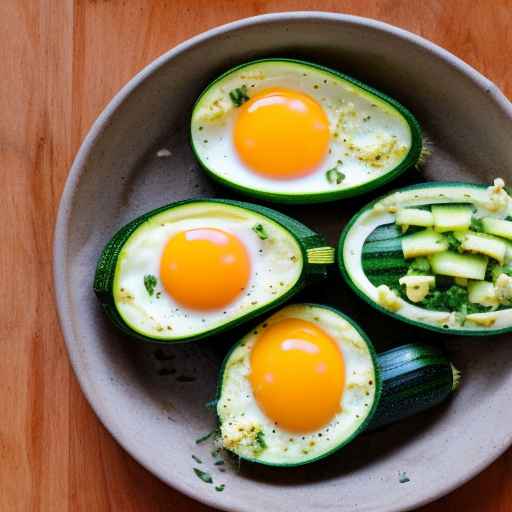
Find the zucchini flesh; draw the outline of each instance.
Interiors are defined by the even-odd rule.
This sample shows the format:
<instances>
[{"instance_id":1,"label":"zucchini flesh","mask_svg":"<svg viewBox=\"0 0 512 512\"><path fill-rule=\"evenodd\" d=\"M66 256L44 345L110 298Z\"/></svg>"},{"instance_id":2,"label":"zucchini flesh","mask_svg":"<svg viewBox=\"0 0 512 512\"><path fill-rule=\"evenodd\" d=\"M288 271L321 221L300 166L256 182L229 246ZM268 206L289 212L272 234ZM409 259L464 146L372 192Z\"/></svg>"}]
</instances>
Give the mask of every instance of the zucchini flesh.
<instances>
[{"instance_id":1,"label":"zucchini flesh","mask_svg":"<svg viewBox=\"0 0 512 512\"><path fill-rule=\"evenodd\" d=\"M469 252L482 254L493 258L500 263L504 262L507 246L506 242L490 235L469 232L464 235L461 245L461 249Z\"/></svg>"},{"instance_id":2,"label":"zucchini flesh","mask_svg":"<svg viewBox=\"0 0 512 512\"><path fill-rule=\"evenodd\" d=\"M367 430L373 430L424 411L440 403L449 397L459 384L460 374L445 355L438 349L429 345L417 344L408 344L382 353L377 356L382 386L381 398L376 411Z\"/></svg>"},{"instance_id":3,"label":"zucchini flesh","mask_svg":"<svg viewBox=\"0 0 512 512\"><path fill-rule=\"evenodd\" d=\"M435 205L431 207L434 220L434 229L439 232L455 231L468 230L471 224L472 212L471 207L463 205Z\"/></svg>"},{"instance_id":4,"label":"zucchini flesh","mask_svg":"<svg viewBox=\"0 0 512 512\"><path fill-rule=\"evenodd\" d=\"M430 227L434 225L434 217L430 211L416 208L402 208L397 211L396 216L396 224L404 226L411 226Z\"/></svg>"},{"instance_id":5,"label":"zucchini flesh","mask_svg":"<svg viewBox=\"0 0 512 512\"><path fill-rule=\"evenodd\" d=\"M441 253L435 254L430 257L430 262L433 272L440 275L480 280L484 280L488 261L487 257L479 255L461 254L447 251Z\"/></svg>"},{"instance_id":6,"label":"zucchini flesh","mask_svg":"<svg viewBox=\"0 0 512 512\"><path fill-rule=\"evenodd\" d=\"M404 257L408 259L420 256L425 256L448 250L448 242L442 235L430 229L425 229L425 230L403 237L401 243Z\"/></svg>"},{"instance_id":7,"label":"zucchini flesh","mask_svg":"<svg viewBox=\"0 0 512 512\"><path fill-rule=\"evenodd\" d=\"M483 231L489 234L499 236L507 239L512 241L512 221L498 219L487 217L482 220Z\"/></svg>"},{"instance_id":8,"label":"zucchini flesh","mask_svg":"<svg viewBox=\"0 0 512 512\"><path fill-rule=\"evenodd\" d=\"M493 283L485 281L472 281L467 284L468 294L468 300L472 303L480 304L484 306L495 306L499 304L499 301L497 296L495 287Z\"/></svg>"}]
</instances>

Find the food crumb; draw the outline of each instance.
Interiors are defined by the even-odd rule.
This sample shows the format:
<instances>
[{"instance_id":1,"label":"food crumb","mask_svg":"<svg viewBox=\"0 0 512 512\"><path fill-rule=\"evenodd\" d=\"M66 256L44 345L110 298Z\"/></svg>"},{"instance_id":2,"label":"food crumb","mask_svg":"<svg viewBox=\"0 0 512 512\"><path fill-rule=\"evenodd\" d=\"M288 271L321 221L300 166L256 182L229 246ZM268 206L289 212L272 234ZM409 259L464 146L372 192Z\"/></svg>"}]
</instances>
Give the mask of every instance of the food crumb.
<instances>
[{"instance_id":1,"label":"food crumb","mask_svg":"<svg viewBox=\"0 0 512 512\"><path fill-rule=\"evenodd\" d=\"M406 483L410 481L410 479L407 475L406 472L399 471L398 476L399 474L399 483L404 484L402 483Z\"/></svg>"},{"instance_id":2,"label":"food crumb","mask_svg":"<svg viewBox=\"0 0 512 512\"><path fill-rule=\"evenodd\" d=\"M157 157L162 158L170 157L173 154L168 149L164 148L163 148L157 151Z\"/></svg>"}]
</instances>

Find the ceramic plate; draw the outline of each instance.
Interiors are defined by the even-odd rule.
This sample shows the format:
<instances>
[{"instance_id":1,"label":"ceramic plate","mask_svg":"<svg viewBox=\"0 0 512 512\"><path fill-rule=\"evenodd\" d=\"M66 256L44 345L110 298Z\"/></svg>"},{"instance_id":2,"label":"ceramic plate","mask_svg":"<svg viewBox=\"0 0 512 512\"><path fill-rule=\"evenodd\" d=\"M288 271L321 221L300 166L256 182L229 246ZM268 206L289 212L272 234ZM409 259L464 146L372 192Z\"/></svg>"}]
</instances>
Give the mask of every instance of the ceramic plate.
<instances>
[{"instance_id":1,"label":"ceramic plate","mask_svg":"<svg viewBox=\"0 0 512 512\"><path fill-rule=\"evenodd\" d=\"M102 422L125 449L154 474L183 493L221 509L251 512L264 510L389 512L411 509L443 495L469 479L500 455L511 444L512 343L502 337L484 340L441 337L399 324L363 304L334 273L329 283L307 291L306 299L336 305L360 322L379 350L404 342L424 340L444 345L463 374L463 385L453 400L436 410L375 433L362 436L345 449L319 463L295 469L276 469L226 462L224 473L214 466L209 442L198 445L194 441L214 427L214 414L204 404L215 396L216 373L224 352L236 335L232 334L213 341L174 347L158 353L156 347L135 342L117 333L103 317L91 288L96 261L104 244L119 227L145 211L176 200L198 196L232 197L227 190L214 186L199 169L189 146L187 129L192 103L206 84L224 70L245 60L267 56L291 56L324 64L354 76L395 97L416 114L431 142L433 153L422 173L412 170L379 193L423 179L489 182L496 175L506 178L512 167L512 106L492 83L449 53L419 37L380 22L349 16L309 12L267 15L235 22L190 39L153 62L121 90L94 124L74 162L62 198L55 235L55 286L60 318L72 364L86 396ZM334 244L346 219L376 194L322 206L287 207L283 210L324 233ZM216 484L226 484L221 493L195 476L192 453L204 461L200 468L211 473ZM405 472L410 481L400 484L400 473ZM164 147L171 155L161 156Z\"/></svg>"}]
</instances>

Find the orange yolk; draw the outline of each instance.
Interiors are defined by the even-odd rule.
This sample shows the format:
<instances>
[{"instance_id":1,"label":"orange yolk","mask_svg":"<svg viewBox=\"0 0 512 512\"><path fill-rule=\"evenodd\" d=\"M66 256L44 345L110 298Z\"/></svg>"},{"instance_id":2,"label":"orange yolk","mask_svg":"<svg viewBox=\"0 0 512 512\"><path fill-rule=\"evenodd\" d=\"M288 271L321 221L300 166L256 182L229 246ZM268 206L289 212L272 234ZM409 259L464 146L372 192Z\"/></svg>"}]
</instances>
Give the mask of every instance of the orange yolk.
<instances>
[{"instance_id":1,"label":"orange yolk","mask_svg":"<svg viewBox=\"0 0 512 512\"><path fill-rule=\"evenodd\" d=\"M169 239L165 247L160 264L160 275L163 285L168 293L179 303L189 308L197 310L208 310L221 308L233 302L246 287L249 279L250 271L250 261L246 249L239 239L234 235L219 229L211 228L199 228L179 232Z\"/></svg>"},{"instance_id":2,"label":"orange yolk","mask_svg":"<svg viewBox=\"0 0 512 512\"><path fill-rule=\"evenodd\" d=\"M343 357L335 341L315 324L304 320L289 318L280 321L266 328L258 338L252 351L250 381L256 401L265 414L281 428L290 432L303 433L317 430L328 424L341 409L341 401L345 380L345 373Z\"/></svg>"},{"instance_id":3,"label":"orange yolk","mask_svg":"<svg viewBox=\"0 0 512 512\"><path fill-rule=\"evenodd\" d=\"M241 106L235 123L233 137L235 148L241 160L248 168L269 178L280 179L297 178L311 173L322 163L328 151L329 143L329 125L327 116L319 103L309 96L303 93L282 88L271 88L261 91Z\"/></svg>"}]
</instances>

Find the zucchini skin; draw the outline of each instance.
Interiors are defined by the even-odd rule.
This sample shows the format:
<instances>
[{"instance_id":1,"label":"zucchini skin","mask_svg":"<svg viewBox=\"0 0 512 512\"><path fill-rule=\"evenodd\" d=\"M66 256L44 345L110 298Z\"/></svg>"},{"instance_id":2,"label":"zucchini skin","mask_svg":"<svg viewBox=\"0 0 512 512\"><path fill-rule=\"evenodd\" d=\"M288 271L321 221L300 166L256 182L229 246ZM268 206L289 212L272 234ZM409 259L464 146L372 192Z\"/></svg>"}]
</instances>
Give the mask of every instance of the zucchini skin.
<instances>
[{"instance_id":1,"label":"zucchini skin","mask_svg":"<svg viewBox=\"0 0 512 512\"><path fill-rule=\"evenodd\" d=\"M327 277L327 264L312 264L308 262L307 250L312 248L325 247L326 243L323 237L298 221L272 209L266 207L238 201L206 198L202 198L181 201L169 204L153 210L135 219L120 229L106 245L99 257L93 284L93 288L102 309L114 325L125 334L141 341L164 344L192 341L216 334L246 322L280 305L307 285ZM172 208L196 202L207 202L239 207L266 216L287 230L296 240L301 249L303 258L303 267L302 272L296 284L292 288L272 302L215 328L195 336L189 336L185 338L164 339L147 336L137 332L127 325L119 313L115 304L113 289L116 265L120 253L125 243L138 227L155 215Z\"/></svg>"},{"instance_id":2,"label":"zucchini skin","mask_svg":"<svg viewBox=\"0 0 512 512\"><path fill-rule=\"evenodd\" d=\"M380 187L397 178L406 171L419 163L422 158L423 144L423 137L420 124L410 111L396 100L368 85L339 71L317 64L297 59L285 58L268 58L250 61L234 67L228 70L209 84L196 101L192 113L199 104L202 98L213 86L230 74L247 66L260 63L281 62L300 64L331 74L377 97L395 108L405 119L411 132L411 147L406 157L398 166L376 179L348 189L328 192L296 194L292 195L274 192L265 192L238 184L221 177L210 169L203 161L193 142L192 131L192 123L190 123L190 142L194 155L205 172L215 181L238 192L244 196L257 198L265 201L283 204L308 204L329 202L363 194Z\"/></svg>"},{"instance_id":3,"label":"zucchini skin","mask_svg":"<svg viewBox=\"0 0 512 512\"><path fill-rule=\"evenodd\" d=\"M372 300L366 293L357 287L350 277L344 261L343 254L346 237L361 215L370 209L378 202L395 193L412 190L420 190L428 188L441 189L448 187L462 187L480 189L486 189L489 185L463 182L425 182L393 190L369 203L351 218L341 233L337 247L337 264L343 278L352 290L364 301L375 309L388 316L416 327L439 333L463 336L494 336L512 332L512 327L476 329L459 329L451 327L449 329L414 320L386 309ZM364 263L364 269L368 268L369 272L368 277L371 282L381 284L387 284L394 281L395 277L401 270L401 264L398 253L398 239L394 248L391 238L398 236L399 230L393 235L393 226L388 224L389 231L382 230L381 234L374 233L370 236L376 235L374 242L387 240L387 250L383 250L379 255L377 250L372 254L368 252L368 257ZM394 263L385 264L384 260L391 257L397 257ZM381 271L382 267L387 265L386 271ZM381 231L382 227L376 230Z\"/></svg>"},{"instance_id":4,"label":"zucchini skin","mask_svg":"<svg viewBox=\"0 0 512 512\"><path fill-rule=\"evenodd\" d=\"M407 344L382 353L378 355L378 364L382 386L381 397L376 411L367 429L373 430L414 415L435 406L448 398L457 387L459 382L459 374L442 351L432 346L420 344Z\"/></svg>"}]
</instances>

